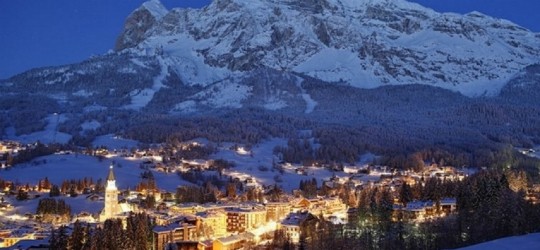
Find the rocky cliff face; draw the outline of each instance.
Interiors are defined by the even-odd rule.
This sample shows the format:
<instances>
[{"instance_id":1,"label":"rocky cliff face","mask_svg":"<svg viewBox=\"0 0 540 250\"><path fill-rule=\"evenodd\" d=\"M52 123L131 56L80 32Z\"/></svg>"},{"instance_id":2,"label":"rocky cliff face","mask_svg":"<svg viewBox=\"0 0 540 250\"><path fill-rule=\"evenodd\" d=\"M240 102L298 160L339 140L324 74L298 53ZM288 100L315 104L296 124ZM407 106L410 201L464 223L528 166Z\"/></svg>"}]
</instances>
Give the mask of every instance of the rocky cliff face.
<instances>
[{"instance_id":1,"label":"rocky cliff face","mask_svg":"<svg viewBox=\"0 0 540 250\"><path fill-rule=\"evenodd\" d=\"M164 6L158 1L148 1L129 15L125 22L123 31L117 40L115 46L115 50L118 51L134 47L146 39L149 34L146 33L150 31L167 12Z\"/></svg>"}]
</instances>

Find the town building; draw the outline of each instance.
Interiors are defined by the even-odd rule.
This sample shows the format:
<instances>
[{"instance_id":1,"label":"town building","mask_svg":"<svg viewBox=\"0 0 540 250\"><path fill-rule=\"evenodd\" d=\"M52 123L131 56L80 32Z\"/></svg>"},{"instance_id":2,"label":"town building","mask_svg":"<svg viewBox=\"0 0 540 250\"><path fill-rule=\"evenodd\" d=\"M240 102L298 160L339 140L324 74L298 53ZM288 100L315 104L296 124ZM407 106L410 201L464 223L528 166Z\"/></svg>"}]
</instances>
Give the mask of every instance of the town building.
<instances>
[{"instance_id":1,"label":"town building","mask_svg":"<svg viewBox=\"0 0 540 250\"><path fill-rule=\"evenodd\" d=\"M165 249L165 246L170 243L196 241L198 237L198 230L200 227L200 221L196 217L192 216L183 216L185 217L178 218L175 222L168 225L162 226L155 226L152 231L153 237L153 243L154 249Z\"/></svg>"},{"instance_id":2,"label":"town building","mask_svg":"<svg viewBox=\"0 0 540 250\"><path fill-rule=\"evenodd\" d=\"M288 215L291 211L291 207L290 203L286 202L270 202L265 204L266 209L267 213L267 221L273 221L275 222L280 221Z\"/></svg>"},{"instance_id":3,"label":"town building","mask_svg":"<svg viewBox=\"0 0 540 250\"><path fill-rule=\"evenodd\" d=\"M280 226L281 230L283 230L286 236L290 239L292 243L298 243L300 239L300 236L302 228L305 224L307 222L314 219L318 219L313 215L305 210L304 212L300 212L290 213L285 219L281 221Z\"/></svg>"},{"instance_id":4,"label":"town building","mask_svg":"<svg viewBox=\"0 0 540 250\"><path fill-rule=\"evenodd\" d=\"M440 211L446 214L450 214L456 212L457 208L457 202L456 198L443 198L440 202Z\"/></svg>"},{"instance_id":5,"label":"town building","mask_svg":"<svg viewBox=\"0 0 540 250\"><path fill-rule=\"evenodd\" d=\"M18 243L19 241L26 240L32 240L36 239L35 234L36 233L33 229L27 228L18 228L10 230L10 229L0 231L0 239L2 239L0 242L0 247L5 248L11 247Z\"/></svg>"},{"instance_id":6,"label":"town building","mask_svg":"<svg viewBox=\"0 0 540 250\"><path fill-rule=\"evenodd\" d=\"M244 232L244 233L216 239L213 243L213 250L230 250L249 249L249 248L253 243L254 235L248 232Z\"/></svg>"},{"instance_id":7,"label":"town building","mask_svg":"<svg viewBox=\"0 0 540 250\"><path fill-rule=\"evenodd\" d=\"M256 206L246 208L238 208L234 207L226 209L227 215L227 232L244 232L249 230L254 229L266 223L266 211L264 207Z\"/></svg>"},{"instance_id":8,"label":"town building","mask_svg":"<svg viewBox=\"0 0 540 250\"><path fill-rule=\"evenodd\" d=\"M207 238L216 238L223 237L227 235L227 216L224 212L220 211L208 211L204 212L196 213L202 223L202 230L203 235Z\"/></svg>"}]
</instances>

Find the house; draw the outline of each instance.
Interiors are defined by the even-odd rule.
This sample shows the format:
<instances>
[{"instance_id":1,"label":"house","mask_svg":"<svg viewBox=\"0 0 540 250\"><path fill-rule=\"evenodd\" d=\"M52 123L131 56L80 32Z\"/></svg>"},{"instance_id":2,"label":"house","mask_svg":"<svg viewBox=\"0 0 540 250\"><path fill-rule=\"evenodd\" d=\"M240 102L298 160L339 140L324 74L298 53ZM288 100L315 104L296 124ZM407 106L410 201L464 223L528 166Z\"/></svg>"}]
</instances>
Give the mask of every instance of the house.
<instances>
[{"instance_id":1,"label":"house","mask_svg":"<svg viewBox=\"0 0 540 250\"><path fill-rule=\"evenodd\" d=\"M198 230L200 226L198 219L194 217L184 217L179 219L175 222L168 225L162 226L155 226L152 231L154 249L165 249L165 247L168 243L177 242L194 241L197 237Z\"/></svg>"},{"instance_id":2,"label":"house","mask_svg":"<svg viewBox=\"0 0 540 250\"><path fill-rule=\"evenodd\" d=\"M290 239L292 243L298 243L300 239L300 236L302 228L306 222L317 218L314 215L306 211L307 212L299 212L291 213L283 220L280 223L281 230L283 230L286 236Z\"/></svg>"},{"instance_id":3,"label":"house","mask_svg":"<svg viewBox=\"0 0 540 250\"><path fill-rule=\"evenodd\" d=\"M291 208L292 212L307 210L311 208L312 207L312 203L307 199L302 197L294 200L291 203Z\"/></svg>"},{"instance_id":4,"label":"house","mask_svg":"<svg viewBox=\"0 0 540 250\"><path fill-rule=\"evenodd\" d=\"M443 198L440 202L440 209L443 213L447 214L454 213L457 209L457 202L456 198Z\"/></svg>"},{"instance_id":5,"label":"house","mask_svg":"<svg viewBox=\"0 0 540 250\"><path fill-rule=\"evenodd\" d=\"M26 240L21 240L16 243L9 248L11 250L49 250L50 248L50 244L48 239L24 239Z\"/></svg>"},{"instance_id":6,"label":"house","mask_svg":"<svg viewBox=\"0 0 540 250\"><path fill-rule=\"evenodd\" d=\"M324 213L326 214L345 213L346 213L347 209L347 205L343 203L341 199L338 197L331 197L329 198L323 199L322 202L324 209Z\"/></svg>"},{"instance_id":7,"label":"house","mask_svg":"<svg viewBox=\"0 0 540 250\"><path fill-rule=\"evenodd\" d=\"M426 219L434 216L436 211L436 207L433 201L413 201L408 203L407 203L405 207L399 206L394 206L394 210L398 209L402 211L404 217L410 220L423 221Z\"/></svg>"},{"instance_id":8,"label":"house","mask_svg":"<svg viewBox=\"0 0 540 250\"><path fill-rule=\"evenodd\" d=\"M3 241L0 247L11 247L16 244L20 241L25 240L34 240L35 238L35 233L33 229L27 228L18 228L11 230L3 231L2 234L4 234Z\"/></svg>"},{"instance_id":9,"label":"house","mask_svg":"<svg viewBox=\"0 0 540 250\"><path fill-rule=\"evenodd\" d=\"M249 249L249 246L252 245L253 239L254 239L254 235L250 233L246 232L244 232L244 233L216 239L213 243L213 250L232 250L245 249Z\"/></svg>"}]
</instances>

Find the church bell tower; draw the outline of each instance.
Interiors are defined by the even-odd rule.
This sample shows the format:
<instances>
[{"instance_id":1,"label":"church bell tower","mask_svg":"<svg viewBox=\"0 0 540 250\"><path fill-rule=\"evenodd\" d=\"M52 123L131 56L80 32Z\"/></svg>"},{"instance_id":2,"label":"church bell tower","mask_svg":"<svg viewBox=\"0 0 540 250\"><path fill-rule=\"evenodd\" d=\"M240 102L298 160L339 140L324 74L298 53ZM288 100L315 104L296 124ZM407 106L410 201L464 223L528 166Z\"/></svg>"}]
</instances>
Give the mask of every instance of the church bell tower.
<instances>
[{"instance_id":1,"label":"church bell tower","mask_svg":"<svg viewBox=\"0 0 540 250\"><path fill-rule=\"evenodd\" d=\"M105 190L104 208L100 216L100 221L104 221L107 219L113 218L120 214L121 210L118 201L118 190L116 186L116 182L115 177L113 170L113 164L109 168L109 172L107 178L107 182Z\"/></svg>"}]
</instances>

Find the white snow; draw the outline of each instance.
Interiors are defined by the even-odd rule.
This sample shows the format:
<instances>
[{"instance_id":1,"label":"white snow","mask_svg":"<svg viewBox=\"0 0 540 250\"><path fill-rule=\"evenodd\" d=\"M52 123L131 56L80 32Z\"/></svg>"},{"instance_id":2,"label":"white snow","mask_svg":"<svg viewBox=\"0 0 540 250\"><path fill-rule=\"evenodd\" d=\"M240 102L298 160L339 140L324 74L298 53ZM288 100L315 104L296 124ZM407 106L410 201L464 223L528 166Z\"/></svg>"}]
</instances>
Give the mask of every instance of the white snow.
<instances>
[{"instance_id":1,"label":"white snow","mask_svg":"<svg viewBox=\"0 0 540 250\"><path fill-rule=\"evenodd\" d=\"M131 58L130 61L134 64L143 68L148 68L148 66L143 62L137 58Z\"/></svg>"},{"instance_id":2,"label":"white snow","mask_svg":"<svg viewBox=\"0 0 540 250\"><path fill-rule=\"evenodd\" d=\"M498 239L492 241L486 242L471 246L465 247L459 249L466 250L512 250L516 249L523 250L535 250L539 249L540 243L540 233L535 233L531 234L526 235L509 237Z\"/></svg>"},{"instance_id":3,"label":"white snow","mask_svg":"<svg viewBox=\"0 0 540 250\"><path fill-rule=\"evenodd\" d=\"M301 78L297 78L296 84L298 88L300 88L302 93L301 95L303 99L306 103L306 106L305 113L308 114L312 112L318 103L314 100L311 97L301 85L303 80Z\"/></svg>"},{"instance_id":4,"label":"white snow","mask_svg":"<svg viewBox=\"0 0 540 250\"><path fill-rule=\"evenodd\" d=\"M82 89L73 93L72 94L72 95L80 97L89 97L93 95L94 93L95 92L90 92L84 89Z\"/></svg>"},{"instance_id":5,"label":"white snow","mask_svg":"<svg viewBox=\"0 0 540 250\"><path fill-rule=\"evenodd\" d=\"M90 121L86 121L80 125L83 130L94 130L100 127L101 127L101 123L95 120L91 120Z\"/></svg>"},{"instance_id":6,"label":"white snow","mask_svg":"<svg viewBox=\"0 0 540 250\"><path fill-rule=\"evenodd\" d=\"M71 207L72 214L78 214L82 212L86 212L94 214L99 213L103 208L104 204L102 200L93 201L86 199L86 195L80 195L76 197L56 197L57 200L62 199ZM37 210L37 208L40 198L35 198L37 199L33 199L22 201L18 201L15 199L10 200L14 208L13 210L3 215L8 216L12 214L18 214L20 215L28 213L34 214ZM41 197L48 197L48 194L44 193Z\"/></svg>"},{"instance_id":7,"label":"white snow","mask_svg":"<svg viewBox=\"0 0 540 250\"><path fill-rule=\"evenodd\" d=\"M68 119L62 114L52 114L47 117L46 120L48 123L43 131L40 131L29 134L22 135L16 136L14 127L10 127L6 129L7 137L10 140L18 141L22 143L33 143L39 141L46 144L53 143L66 143L70 140L72 136L66 133L58 132L58 125Z\"/></svg>"},{"instance_id":8,"label":"white snow","mask_svg":"<svg viewBox=\"0 0 540 250\"><path fill-rule=\"evenodd\" d=\"M288 142L284 139L279 138L275 138L253 146L250 151L250 154L240 154L236 151L232 149L233 143L225 144L221 147L217 153L211 156L212 159L224 159L235 163L236 167L224 171L224 174L242 180L251 178L259 185L271 185L276 184L276 176L282 181L277 183L280 187L281 186L288 192L298 188L300 180L310 180L315 178L320 186L322 180L329 179L334 173L326 169L318 167L306 167L307 175L296 174L295 170L300 167L292 165L284 168L284 175L280 174L279 171L272 169L272 162L275 161L273 154L273 150L277 145L286 146ZM260 165L269 169L266 172L259 169ZM343 176L347 174L342 173L335 173L339 176Z\"/></svg>"},{"instance_id":9,"label":"white snow","mask_svg":"<svg viewBox=\"0 0 540 250\"><path fill-rule=\"evenodd\" d=\"M263 106L265 109L272 110L278 110L287 107L287 103L285 101L273 96L269 98Z\"/></svg>"},{"instance_id":10,"label":"white snow","mask_svg":"<svg viewBox=\"0 0 540 250\"><path fill-rule=\"evenodd\" d=\"M326 81L333 82L346 82L356 87L363 88L374 88L380 86L380 81L369 70L365 70L360 67L362 63L356 54L348 50L341 50L330 48L325 48L312 56L294 68L295 71L305 73L316 78Z\"/></svg>"},{"instance_id":11,"label":"white snow","mask_svg":"<svg viewBox=\"0 0 540 250\"><path fill-rule=\"evenodd\" d=\"M128 66L126 67L121 68L117 71L120 73L129 74L137 74L137 71L133 68Z\"/></svg>"},{"instance_id":12,"label":"white snow","mask_svg":"<svg viewBox=\"0 0 540 250\"><path fill-rule=\"evenodd\" d=\"M200 100L200 104L208 105L213 107L232 108L242 108L242 101L246 99L252 91L252 87L240 84L230 81L222 81L224 82L217 83L213 85L204 91L197 93L194 97Z\"/></svg>"},{"instance_id":13,"label":"white snow","mask_svg":"<svg viewBox=\"0 0 540 250\"><path fill-rule=\"evenodd\" d=\"M285 69L306 74L325 81L346 83L359 88L372 88L390 84L428 84L460 92L468 96L495 95L510 77L527 65L538 62L538 53L527 48L537 48L539 44L538 38L508 21L496 19L475 13L460 15L452 13L438 13L415 3L402 0L330 0L330 4L338 8L336 12L324 11L313 16L325 20L327 27L339 30L348 35L333 37L331 46L324 45L315 34L313 24L305 21L308 14L295 4L281 1L266 1L258 0L248 1L234 0L240 10L228 9L224 11L217 8L217 2L202 10L175 10L175 14L197 29L211 33L209 38L203 37L196 41L183 29L173 31L166 29L157 29L155 34L146 40L142 46L150 48L163 47L171 66L181 77L186 84L207 86L233 75L238 76L243 72L231 72L225 68L213 67L206 64L201 51L213 62L231 56L241 59L245 54L265 48L256 62L275 69ZM413 23L419 26L408 33L389 28L388 22L364 17L367 7L373 5L403 14ZM293 30L292 44L281 46L271 46L273 26ZM448 26L449 32L438 31L437 25ZM521 45L514 47L508 44L510 40L520 41ZM274 109L279 102L270 102L267 108ZM274 9L280 9L280 16L274 14ZM242 46L232 46L240 41ZM240 24L230 20L240 20Z\"/></svg>"},{"instance_id":14,"label":"white snow","mask_svg":"<svg viewBox=\"0 0 540 250\"><path fill-rule=\"evenodd\" d=\"M195 101L191 100L188 100L181 103L175 105L175 106L171 112L173 113L178 112L186 114L193 113L197 111L197 104Z\"/></svg>"},{"instance_id":15,"label":"white snow","mask_svg":"<svg viewBox=\"0 0 540 250\"><path fill-rule=\"evenodd\" d=\"M199 55L196 51L212 45L211 41L205 40L196 41L191 36L184 34L178 34L171 36L159 36L151 37L145 41L144 47L155 48L162 47L165 56L164 63L177 73L181 78L184 84L191 85L200 85L205 86L225 79L233 75L228 69L213 67L205 63L204 58Z\"/></svg>"},{"instance_id":16,"label":"white snow","mask_svg":"<svg viewBox=\"0 0 540 250\"><path fill-rule=\"evenodd\" d=\"M138 110L146 106L153 98L155 93L165 86L163 82L168 75L169 74L168 69L168 65L166 65L163 58L158 58L160 65L161 70L159 75L155 76L153 80L153 84L152 88L141 89L143 90L137 89L130 93L131 99L131 104L124 106L124 108Z\"/></svg>"},{"instance_id":17,"label":"white snow","mask_svg":"<svg viewBox=\"0 0 540 250\"><path fill-rule=\"evenodd\" d=\"M118 136L116 136L112 134L107 134L109 135L98 136L91 144L95 147L105 146L109 149L130 149L138 146L139 142L132 140L122 138Z\"/></svg>"},{"instance_id":18,"label":"white snow","mask_svg":"<svg viewBox=\"0 0 540 250\"><path fill-rule=\"evenodd\" d=\"M168 12L168 10L163 6L159 0L151 0L142 4L142 7L146 8L155 18L159 20L160 19L164 17Z\"/></svg>"},{"instance_id":19,"label":"white snow","mask_svg":"<svg viewBox=\"0 0 540 250\"><path fill-rule=\"evenodd\" d=\"M96 111L102 111L107 109L108 108L97 104L92 104L94 105L90 105L83 108L85 109L83 109L85 113Z\"/></svg>"}]
</instances>

